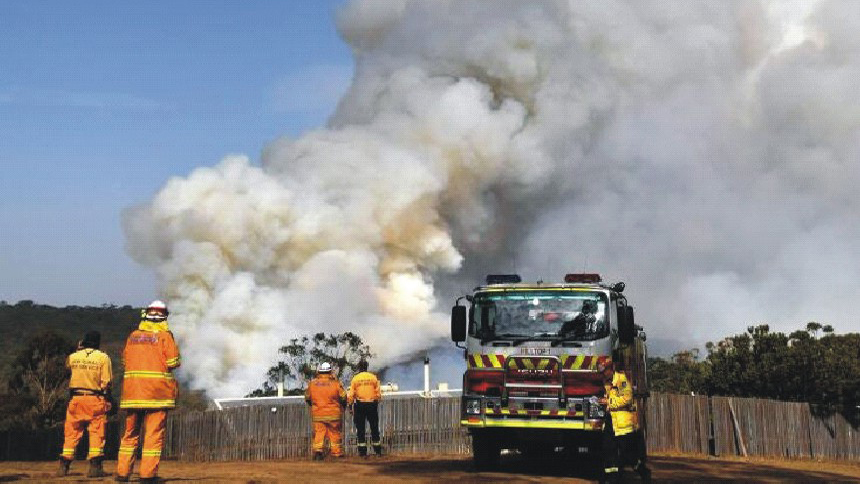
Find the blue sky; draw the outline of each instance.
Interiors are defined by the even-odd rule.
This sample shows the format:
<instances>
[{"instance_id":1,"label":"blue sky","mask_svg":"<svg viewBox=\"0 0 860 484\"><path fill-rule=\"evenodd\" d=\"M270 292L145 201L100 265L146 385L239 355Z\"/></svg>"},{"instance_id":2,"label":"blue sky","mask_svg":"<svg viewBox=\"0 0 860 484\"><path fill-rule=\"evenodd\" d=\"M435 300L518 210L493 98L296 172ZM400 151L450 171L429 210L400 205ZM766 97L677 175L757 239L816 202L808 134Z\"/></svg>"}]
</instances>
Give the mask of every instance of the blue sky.
<instances>
[{"instance_id":1,"label":"blue sky","mask_svg":"<svg viewBox=\"0 0 860 484\"><path fill-rule=\"evenodd\" d=\"M119 217L124 208L147 200L172 176L184 176L196 167L216 164L225 154L244 153L256 161L263 146L280 135L296 135L323 124L349 82L352 69L351 52L335 31L334 12L343 1L213 1L83 2L6 0L0 3L0 205L0 299L12 303L22 299L58 305L144 304L155 295L154 276L127 257Z\"/></svg>"}]
</instances>

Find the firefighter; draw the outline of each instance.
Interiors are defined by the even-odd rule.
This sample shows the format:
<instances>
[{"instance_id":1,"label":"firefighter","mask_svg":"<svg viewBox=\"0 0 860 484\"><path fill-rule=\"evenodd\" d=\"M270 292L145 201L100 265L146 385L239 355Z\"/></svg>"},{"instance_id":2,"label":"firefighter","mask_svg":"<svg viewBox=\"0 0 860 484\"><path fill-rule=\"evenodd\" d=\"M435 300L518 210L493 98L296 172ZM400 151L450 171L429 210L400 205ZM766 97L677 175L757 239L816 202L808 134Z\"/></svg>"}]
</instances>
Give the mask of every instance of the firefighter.
<instances>
[{"instance_id":1,"label":"firefighter","mask_svg":"<svg viewBox=\"0 0 860 484\"><path fill-rule=\"evenodd\" d=\"M77 350L68 357L66 365L71 371L69 400L64 427L64 441L59 463L58 477L67 475L77 446L86 427L89 435L89 449L87 458L89 462L88 477L101 477L105 475L102 465L104 453L106 414L110 411L110 387L112 376L112 364L108 355L99 350L101 336L97 330L86 333Z\"/></svg>"},{"instance_id":2,"label":"firefighter","mask_svg":"<svg viewBox=\"0 0 860 484\"><path fill-rule=\"evenodd\" d=\"M141 482L157 482L157 473L163 443L167 410L174 408L178 389L173 373L180 365L180 355L167 321L168 307L161 301L155 300L142 313L143 318L137 330L133 331L128 338L123 354L125 368L120 408L127 410L124 434L120 443L116 481L127 482L134 466L135 452L144 430L140 467Z\"/></svg>"},{"instance_id":3,"label":"firefighter","mask_svg":"<svg viewBox=\"0 0 860 484\"><path fill-rule=\"evenodd\" d=\"M633 389L623 371L616 371L613 362L609 361L600 370L604 376L605 396L598 402L606 406L608 411L604 423L603 440L604 482L619 482L621 466L626 463L631 463L634 469L640 476L643 482L650 482L651 474L645 463L645 447L644 436L639 429L636 404L633 395Z\"/></svg>"},{"instance_id":4,"label":"firefighter","mask_svg":"<svg viewBox=\"0 0 860 484\"><path fill-rule=\"evenodd\" d=\"M313 439L312 448L314 460L322 460L326 437L329 441L331 456L338 457L343 457L342 440L342 419L344 407L346 403L346 393L342 385L333 375L331 365L327 362L321 364L317 370L317 375L309 384L305 394L305 400L311 407L311 415L313 423Z\"/></svg>"},{"instance_id":5,"label":"firefighter","mask_svg":"<svg viewBox=\"0 0 860 484\"><path fill-rule=\"evenodd\" d=\"M362 359L357 365L358 372L352 379L348 393L347 402L353 412L355 426L357 433L357 444L359 455L363 457L367 456L368 452L366 439L365 424L369 421L371 433L371 442L374 452L378 456L382 454L379 428L378 405L381 398L380 382L376 376L368 371L368 362Z\"/></svg>"},{"instance_id":6,"label":"firefighter","mask_svg":"<svg viewBox=\"0 0 860 484\"><path fill-rule=\"evenodd\" d=\"M597 303L593 300L584 300L580 312L576 317L571 320L565 321L558 334L567 337L580 337L590 332L595 330L596 321Z\"/></svg>"}]
</instances>

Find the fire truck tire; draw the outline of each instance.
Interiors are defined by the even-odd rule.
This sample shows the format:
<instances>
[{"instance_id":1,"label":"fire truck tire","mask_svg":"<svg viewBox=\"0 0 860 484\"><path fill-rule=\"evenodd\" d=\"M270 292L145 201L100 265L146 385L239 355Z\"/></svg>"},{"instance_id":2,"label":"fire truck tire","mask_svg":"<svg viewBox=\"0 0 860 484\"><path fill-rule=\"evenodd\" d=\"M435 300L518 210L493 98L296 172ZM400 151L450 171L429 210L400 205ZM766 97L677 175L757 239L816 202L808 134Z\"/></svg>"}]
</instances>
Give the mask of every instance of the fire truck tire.
<instances>
[{"instance_id":1,"label":"fire truck tire","mask_svg":"<svg viewBox=\"0 0 860 484\"><path fill-rule=\"evenodd\" d=\"M518 449L523 458L529 460L536 460L545 455L546 455L545 450L537 446L531 445L525 445Z\"/></svg>"},{"instance_id":2,"label":"fire truck tire","mask_svg":"<svg viewBox=\"0 0 860 484\"><path fill-rule=\"evenodd\" d=\"M472 436L472 443L473 459L475 466L478 471L489 471L494 470L499 466L500 454L501 449L496 438L492 440L492 436L479 432L475 432Z\"/></svg>"}]
</instances>

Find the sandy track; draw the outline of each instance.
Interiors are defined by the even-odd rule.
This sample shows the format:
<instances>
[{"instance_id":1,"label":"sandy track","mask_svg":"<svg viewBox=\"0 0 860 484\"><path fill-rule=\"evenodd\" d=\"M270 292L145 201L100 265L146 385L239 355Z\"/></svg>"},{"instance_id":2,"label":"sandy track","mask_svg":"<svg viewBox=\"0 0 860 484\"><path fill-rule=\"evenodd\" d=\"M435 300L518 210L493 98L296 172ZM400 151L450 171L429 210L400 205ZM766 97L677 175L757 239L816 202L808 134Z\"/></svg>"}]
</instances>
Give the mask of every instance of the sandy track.
<instances>
[{"instance_id":1,"label":"sandy track","mask_svg":"<svg viewBox=\"0 0 860 484\"><path fill-rule=\"evenodd\" d=\"M365 460L350 458L336 461L312 462L301 460L249 462L188 463L172 461L162 462L160 473L164 482L177 483L190 482L237 482L241 483L284 482L330 483L345 482L496 482L538 482L545 483L574 482L594 482L598 475L584 463L565 463L558 460L529 461L514 457L504 459L498 472L474 473L470 459L462 456L392 456ZM651 459L655 482L856 482L860 481L860 464L831 463L808 461L791 461L716 459L661 455ZM86 462L76 460L68 477L53 478L56 462L0 462L0 482L113 482L114 460L104 465L111 476L101 479L86 479ZM638 482L634 474L626 473L627 481Z\"/></svg>"}]
</instances>

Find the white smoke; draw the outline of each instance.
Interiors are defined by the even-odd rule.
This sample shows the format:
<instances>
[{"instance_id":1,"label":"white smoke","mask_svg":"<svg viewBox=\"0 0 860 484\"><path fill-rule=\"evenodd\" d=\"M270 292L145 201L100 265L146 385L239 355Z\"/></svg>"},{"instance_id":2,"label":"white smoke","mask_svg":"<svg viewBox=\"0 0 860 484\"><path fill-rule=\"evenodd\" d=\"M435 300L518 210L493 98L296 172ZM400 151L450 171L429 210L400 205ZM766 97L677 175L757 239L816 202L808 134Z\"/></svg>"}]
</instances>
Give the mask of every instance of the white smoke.
<instances>
[{"instance_id":1,"label":"white smoke","mask_svg":"<svg viewBox=\"0 0 860 484\"><path fill-rule=\"evenodd\" d=\"M184 356L184 375L213 396L240 395L259 385L279 346L293 337L317 331L358 333L371 345L380 365L395 364L446 339L449 298L475 285L485 273L516 269L530 279L560 280L565 272L588 268L628 282L630 297L650 335L693 341L720 337L761 321L788 328L814 318L853 331L849 302L860 281L856 244L860 145L859 10L842 3L667 2L367 1L350 2L338 15L339 31L355 51L355 80L326 127L294 140L281 139L265 149L261 167L238 155L169 182L150 203L130 210L124 217L129 250L136 260L156 268Z\"/></svg>"}]
</instances>

